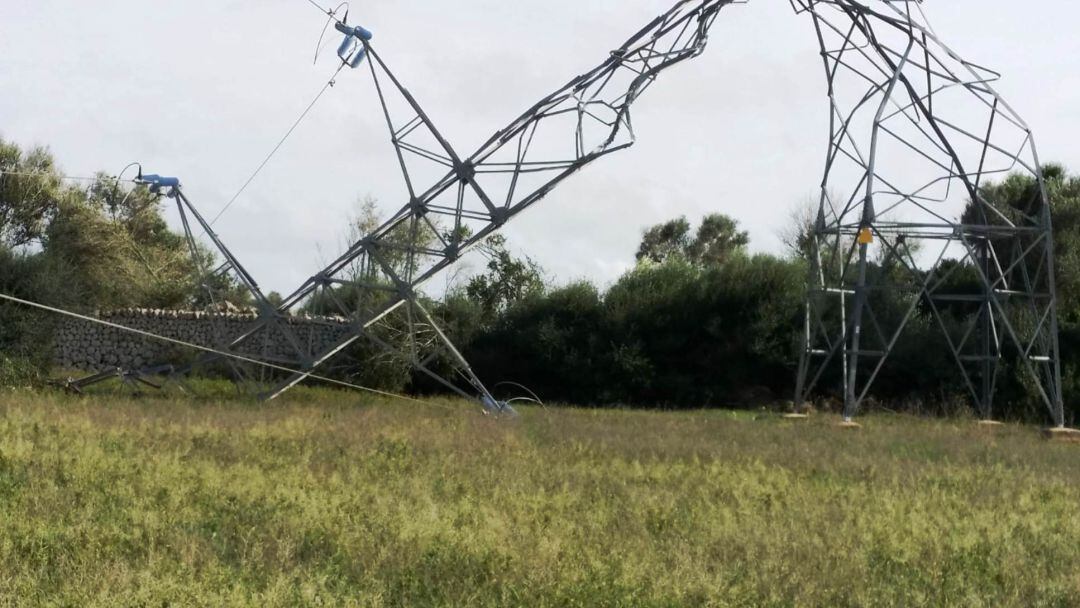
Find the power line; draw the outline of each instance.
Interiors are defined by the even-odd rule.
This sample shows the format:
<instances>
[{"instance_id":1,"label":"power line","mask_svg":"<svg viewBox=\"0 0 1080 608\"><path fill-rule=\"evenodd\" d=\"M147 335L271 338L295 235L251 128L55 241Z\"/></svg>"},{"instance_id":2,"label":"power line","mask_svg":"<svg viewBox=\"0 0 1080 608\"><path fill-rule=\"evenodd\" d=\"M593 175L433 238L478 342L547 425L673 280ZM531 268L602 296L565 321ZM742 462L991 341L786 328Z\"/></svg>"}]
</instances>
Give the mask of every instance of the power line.
<instances>
[{"instance_id":1,"label":"power line","mask_svg":"<svg viewBox=\"0 0 1080 608\"><path fill-rule=\"evenodd\" d=\"M315 7L321 12L340 24L342 22L336 18L337 10L333 10L327 9L322 6L314 0L305 0L310 4ZM343 6L347 6L349 2L344 2L337 8L339 9Z\"/></svg>"},{"instance_id":2,"label":"power line","mask_svg":"<svg viewBox=\"0 0 1080 608\"><path fill-rule=\"evenodd\" d=\"M136 183L135 180L116 180L116 178L107 176L89 177L61 175L46 171L30 172L25 172L9 171L0 169L0 176L40 177L53 177L65 181L101 182L102 181L117 181L127 183Z\"/></svg>"},{"instance_id":3,"label":"power line","mask_svg":"<svg viewBox=\"0 0 1080 608\"><path fill-rule=\"evenodd\" d=\"M335 71L331 77L300 116L293 124L277 144L260 164L239 190L208 224L212 227L225 214L253 182L309 114L328 89L333 86L337 77L345 66L344 62Z\"/></svg>"},{"instance_id":4,"label":"power line","mask_svg":"<svg viewBox=\"0 0 1080 608\"><path fill-rule=\"evenodd\" d=\"M295 374L300 373L296 370L283 366L223 351L129 327L55 307L0 293L0 299L24 306L96 324L172 344L279 371ZM446 409L455 409L449 407L403 395L371 388L331 378L310 374L310 378L339 386L383 396Z\"/></svg>"},{"instance_id":5,"label":"power line","mask_svg":"<svg viewBox=\"0 0 1080 608\"><path fill-rule=\"evenodd\" d=\"M317 8L322 12L328 15L332 15L333 14L329 9L325 9L319 4L313 0L307 0L308 3Z\"/></svg>"},{"instance_id":6,"label":"power line","mask_svg":"<svg viewBox=\"0 0 1080 608\"><path fill-rule=\"evenodd\" d=\"M333 87L337 77L347 64L343 62L334 72L312 101L246 181L234 195L209 223L212 228L255 180L272 159L280 150L289 138L306 118L326 92ZM97 182L115 178L103 177L85 177L54 175L59 179L71 181ZM336 10L326 9L313 0L307 0L307 2L338 23L342 23L336 16ZM23 172L13 172L0 170L0 175L33 176L39 175L46 176L55 176L46 172L27 173ZM123 180L115 179L114 182L138 183L134 180ZM341 6L347 6L346 2Z\"/></svg>"},{"instance_id":7,"label":"power line","mask_svg":"<svg viewBox=\"0 0 1080 608\"><path fill-rule=\"evenodd\" d=\"M324 9L318 4L312 0L307 0L309 4L317 7L328 16L328 20L321 33L317 44L314 58L314 62L317 63L320 52L323 46L323 41L331 23L343 24L343 22L336 17L343 7L346 11L346 19L348 15L349 3L346 1L341 2L334 10Z\"/></svg>"}]
</instances>

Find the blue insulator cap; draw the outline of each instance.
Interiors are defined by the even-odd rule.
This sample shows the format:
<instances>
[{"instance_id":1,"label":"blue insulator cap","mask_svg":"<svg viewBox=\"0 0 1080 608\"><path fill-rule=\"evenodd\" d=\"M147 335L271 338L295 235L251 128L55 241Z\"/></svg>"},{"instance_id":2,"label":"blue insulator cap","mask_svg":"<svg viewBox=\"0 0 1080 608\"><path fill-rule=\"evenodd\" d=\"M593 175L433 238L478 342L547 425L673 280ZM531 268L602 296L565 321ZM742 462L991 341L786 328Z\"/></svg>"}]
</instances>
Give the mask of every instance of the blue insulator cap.
<instances>
[{"instance_id":1,"label":"blue insulator cap","mask_svg":"<svg viewBox=\"0 0 1080 608\"><path fill-rule=\"evenodd\" d=\"M173 177L168 177L150 174L152 175L143 175L139 181L147 185L160 188L180 187L180 182L179 178Z\"/></svg>"},{"instance_id":2,"label":"blue insulator cap","mask_svg":"<svg viewBox=\"0 0 1080 608\"><path fill-rule=\"evenodd\" d=\"M365 58L367 50L363 43L372 39L374 34L360 26L352 27L340 22L335 25L335 29L345 35L344 39L339 46L337 53L340 59L350 67L355 69L361 65Z\"/></svg>"},{"instance_id":3,"label":"blue insulator cap","mask_svg":"<svg viewBox=\"0 0 1080 608\"><path fill-rule=\"evenodd\" d=\"M346 36L353 36L362 40L367 41L372 40L373 36L372 32L360 26L350 26L344 23L339 22L335 24L335 29Z\"/></svg>"},{"instance_id":4,"label":"blue insulator cap","mask_svg":"<svg viewBox=\"0 0 1080 608\"><path fill-rule=\"evenodd\" d=\"M373 37L373 33L370 31L360 26L355 26L353 35L365 41L370 41Z\"/></svg>"}]
</instances>

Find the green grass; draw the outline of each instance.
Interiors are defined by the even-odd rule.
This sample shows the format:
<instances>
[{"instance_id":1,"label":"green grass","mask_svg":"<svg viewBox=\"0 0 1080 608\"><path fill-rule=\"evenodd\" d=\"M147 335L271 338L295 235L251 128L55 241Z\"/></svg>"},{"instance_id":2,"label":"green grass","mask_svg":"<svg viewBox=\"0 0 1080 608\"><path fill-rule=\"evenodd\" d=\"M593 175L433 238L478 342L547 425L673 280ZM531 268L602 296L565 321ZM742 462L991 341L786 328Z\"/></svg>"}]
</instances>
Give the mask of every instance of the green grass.
<instances>
[{"instance_id":1,"label":"green grass","mask_svg":"<svg viewBox=\"0 0 1080 608\"><path fill-rule=\"evenodd\" d=\"M119 606L1080 606L1080 446L1046 443L1029 427L981 430L968 421L931 421L901 417L869 417L862 432L840 431L826 415L800 425L762 414L722 412L671 413L530 409L514 422L487 419L462 402L443 401L431 407L308 389L273 405L100 395L79 399L53 394L0 394L0 606Z\"/></svg>"}]
</instances>

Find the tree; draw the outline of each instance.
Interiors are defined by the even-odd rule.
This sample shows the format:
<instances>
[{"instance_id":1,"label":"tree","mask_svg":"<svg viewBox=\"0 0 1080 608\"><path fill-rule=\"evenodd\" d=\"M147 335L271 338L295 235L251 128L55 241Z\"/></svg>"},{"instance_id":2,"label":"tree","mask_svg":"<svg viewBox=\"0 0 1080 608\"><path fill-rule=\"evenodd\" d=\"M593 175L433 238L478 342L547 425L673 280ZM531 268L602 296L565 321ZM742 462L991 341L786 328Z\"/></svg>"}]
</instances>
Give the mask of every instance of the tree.
<instances>
[{"instance_id":1,"label":"tree","mask_svg":"<svg viewBox=\"0 0 1080 608\"><path fill-rule=\"evenodd\" d=\"M1065 322L1080 324L1080 176L1072 175L1061 165L1049 164L1043 168L1046 190L1050 201L1053 221L1056 269L1060 314ZM980 195L1003 215L1018 223L1021 219L1020 214L1035 215L1041 210L1042 199L1038 183L1034 177L1024 174L1013 174L1000 182L983 185ZM964 215L966 221L984 221L979 208L970 203ZM987 214L987 223L1002 223L1002 219L995 214ZM1032 260L1032 264L1038 264L1037 260Z\"/></svg>"},{"instance_id":2,"label":"tree","mask_svg":"<svg viewBox=\"0 0 1080 608\"><path fill-rule=\"evenodd\" d=\"M472 278L465 287L465 293L472 300L478 303L486 316L492 318L499 313L503 312L511 305L531 295L543 292L545 286L542 269L531 258L516 258L507 250L505 238L501 235L494 235L485 240L479 249L488 258L487 273Z\"/></svg>"},{"instance_id":3,"label":"tree","mask_svg":"<svg viewBox=\"0 0 1080 608\"><path fill-rule=\"evenodd\" d=\"M32 244L41 239L50 220L54 216L61 198L69 194L65 192L56 170L54 159L46 148L36 148L24 153L17 145L0 139L0 245L10 248L17 248Z\"/></svg>"},{"instance_id":4,"label":"tree","mask_svg":"<svg viewBox=\"0 0 1080 608\"><path fill-rule=\"evenodd\" d=\"M387 229L376 199L369 196L357 199L355 214L349 221L343 238L349 246L382 229L388 230L383 241L386 246L378 250L378 261L372 256L362 257L345 270L343 283L318 290L304 304L303 311L310 314L355 317L365 320L384 309L397 294L394 288L395 278L406 280L424 265L424 250L432 248L438 239L437 224L403 222ZM412 365L407 347L411 329L403 306L396 313L387 315L365 330L391 348L387 349L371 340L360 340L349 346L325 368L326 374L374 388L391 391L402 391L410 381ZM434 342L429 335L419 347L423 350L429 349ZM425 352L420 358L426 358L429 353Z\"/></svg>"},{"instance_id":5,"label":"tree","mask_svg":"<svg viewBox=\"0 0 1080 608\"><path fill-rule=\"evenodd\" d=\"M1072 175L1062 165L1050 164L1043 167L1046 190L1051 207L1054 232L1055 275L1057 286L1064 396L1071 419L1080 416L1080 351L1080 176ZM983 185L979 193L997 212L1018 224L1023 215L1036 216L1043 209L1040 185L1035 178L1026 174L1013 174L1001 181ZM1005 389L1013 391L1008 402L1015 406L1026 397L1029 402L1035 402L1032 387L1027 386L1019 364L1012 362L1013 377ZM992 224L1005 222L997 213L987 213L970 203L964 215L965 221L985 221ZM1028 276L1038 276L1042 261L1033 255L1027 262ZM1031 411L1040 412L1039 405ZM1004 266L1012 266L1006 261Z\"/></svg>"},{"instance_id":6,"label":"tree","mask_svg":"<svg viewBox=\"0 0 1080 608\"><path fill-rule=\"evenodd\" d=\"M803 259L807 259L812 253L813 248L812 241L820 204L819 199L812 197L807 197L789 211L788 224L782 227L779 232L779 237L790 257Z\"/></svg>"},{"instance_id":7,"label":"tree","mask_svg":"<svg viewBox=\"0 0 1080 608\"><path fill-rule=\"evenodd\" d=\"M631 368L612 367L621 376L610 380L612 384L632 388L622 399L634 403L668 404L672 407L693 407L738 402L739 393L750 387L765 387L777 392L790 390L794 377L794 342L802 311L804 270L800 264L770 256L738 256L721 265L703 266L676 259L661 265L638 266L619 279L604 298L611 326L623 353L634 352L639 360Z\"/></svg>"},{"instance_id":8,"label":"tree","mask_svg":"<svg viewBox=\"0 0 1080 608\"><path fill-rule=\"evenodd\" d=\"M53 285L47 288L39 284L35 295L39 301L87 310L129 307L184 307L193 304L197 290L195 265L184 237L170 230L161 213L161 197L142 186L123 187L115 180L100 173L87 189L65 186L52 156L45 147L24 151L16 145L0 140L0 225L0 248L39 259L41 264L48 266ZM197 253L210 266L213 255L201 247Z\"/></svg>"},{"instance_id":9,"label":"tree","mask_svg":"<svg viewBox=\"0 0 1080 608\"><path fill-rule=\"evenodd\" d=\"M386 230L383 245L378 251L378 262L373 255L361 257L346 269L344 284L318 292L304 305L304 311L315 314L350 315L360 312L377 310L393 296L393 290L372 288L393 286L396 278L407 281L415 273L425 268L426 250L436 246L439 236L437 223L405 221L387 229L375 198L368 196L357 199L357 210L348 223L344 238L348 247L381 229Z\"/></svg>"},{"instance_id":10,"label":"tree","mask_svg":"<svg viewBox=\"0 0 1080 608\"><path fill-rule=\"evenodd\" d=\"M612 384L608 367L613 341L606 329L607 317L601 294L592 284L579 282L529 297L512 306L470 343L462 345L466 355L481 376L494 382L511 381L525 385L546 399L559 400L584 405L610 402L615 398L606 393L610 388L622 392L619 386Z\"/></svg>"},{"instance_id":11,"label":"tree","mask_svg":"<svg viewBox=\"0 0 1080 608\"><path fill-rule=\"evenodd\" d=\"M738 221L722 214L710 214L704 218L698 229L695 239L691 242L686 251L688 259L693 263L703 266L710 266L724 263L733 256L743 254L749 242L749 236L747 232L738 230Z\"/></svg>"},{"instance_id":12,"label":"tree","mask_svg":"<svg viewBox=\"0 0 1080 608\"><path fill-rule=\"evenodd\" d=\"M644 234L636 257L639 262L664 263L675 258L680 258L700 266L709 266L723 263L733 256L743 254L749 242L748 233L738 230L738 221L722 214L712 214L704 217L695 234L691 239L691 226L685 216L649 228Z\"/></svg>"},{"instance_id":13,"label":"tree","mask_svg":"<svg viewBox=\"0 0 1080 608\"><path fill-rule=\"evenodd\" d=\"M284 298L279 292L275 291L270 291L266 296L267 300L272 306L276 307L280 307L284 302Z\"/></svg>"},{"instance_id":14,"label":"tree","mask_svg":"<svg viewBox=\"0 0 1080 608\"><path fill-rule=\"evenodd\" d=\"M198 267L214 268L214 254L197 246L194 261L186 238L170 230L162 214L162 198L141 186L124 186L101 173L87 188L66 186L51 154L42 147L25 152L13 143L0 141L0 248L0 291L26 299L71 310L88 311L131 307L187 308L201 300ZM0 308L0 353L45 369L51 362L50 345L56 316L3 304ZM228 278L213 279L228 288Z\"/></svg>"},{"instance_id":15,"label":"tree","mask_svg":"<svg viewBox=\"0 0 1080 608\"><path fill-rule=\"evenodd\" d=\"M117 187L114 180L99 175L100 180L79 196L69 196L62 199L44 233L42 255L69 269L72 275L69 291L78 296L70 303L84 309L110 309L132 307L167 308L187 308L202 298L199 266L213 268L213 256L203 248L196 249L201 260L194 260L186 239L169 228L162 214L162 198L142 186L126 189Z\"/></svg>"},{"instance_id":16,"label":"tree","mask_svg":"<svg viewBox=\"0 0 1080 608\"><path fill-rule=\"evenodd\" d=\"M654 226L645 231L636 257L638 262L645 262L662 263L675 256L685 255L690 243L690 223L684 216L679 218Z\"/></svg>"}]
</instances>

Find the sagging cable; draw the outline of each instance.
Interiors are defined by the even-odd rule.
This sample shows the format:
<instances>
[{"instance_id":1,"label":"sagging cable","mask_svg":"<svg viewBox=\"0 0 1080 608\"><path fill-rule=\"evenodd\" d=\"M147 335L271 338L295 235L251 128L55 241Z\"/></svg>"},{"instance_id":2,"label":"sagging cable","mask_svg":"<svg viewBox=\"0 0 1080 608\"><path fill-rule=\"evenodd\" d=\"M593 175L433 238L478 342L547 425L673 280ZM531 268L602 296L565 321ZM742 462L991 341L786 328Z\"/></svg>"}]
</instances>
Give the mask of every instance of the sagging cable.
<instances>
[{"instance_id":1,"label":"sagging cable","mask_svg":"<svg viewBox=\"0 0 1080 608\"><path fill-rule=\"evenodd\" d=\"M302 373L295 369L184 341L125 326L89 316L0 293L0 300L91 323L198 351L278 371L294 374ZM437 404L407 396L362 386L344 381L312 374L306 374L312 379L343 387L387 397L437 407L441 407Z\"/></svg>"}]
</instances>

